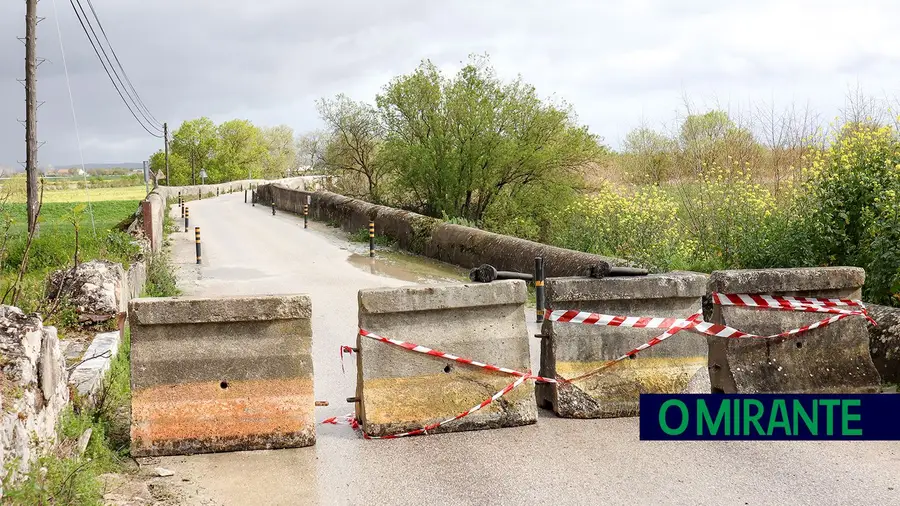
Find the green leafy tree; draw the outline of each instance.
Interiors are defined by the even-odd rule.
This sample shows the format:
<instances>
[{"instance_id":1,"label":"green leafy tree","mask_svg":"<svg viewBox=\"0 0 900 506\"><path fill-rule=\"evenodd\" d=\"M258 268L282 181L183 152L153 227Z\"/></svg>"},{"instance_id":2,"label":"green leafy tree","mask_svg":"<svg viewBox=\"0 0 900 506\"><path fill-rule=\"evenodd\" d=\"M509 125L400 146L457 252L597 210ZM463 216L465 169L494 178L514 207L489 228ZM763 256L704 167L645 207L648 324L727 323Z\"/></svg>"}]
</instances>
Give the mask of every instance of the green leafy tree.
<instances>
[{"instance_id":1,"label":"green leafy tree","mask_svg":"<svg viewBox=\"0 0 900 506\"><path fill-rule=\"evenodd\" d=\"M246 178L254 179L262 177L263 163L267 155L267 150L260 129L247 120L229 120L218 126L218 141L215 159L208 171L207 183L217 183Z\"/></svg>"},{"instance_id":2,"label":"green leafy tree","mask_svg":"<svg viewBox=\"0 0 900 506\"><path fill-rule=\"evenodd\" d=\"M216 125L207 117L186 121L173 133L172 140L170 144L170 155L175 154L188 162L190 172L188 180L192 184L197 184L201 182L199 174L201 170L208 168L212 163L215 156L218 140ZM182 180L183 176L179 174L177 179ZM170 173L171 171L171 157L170 159ZM179 170L183 169L179 165Z\"/></svg>"},{"instance_id":3,"label":"green leafy tree","mask_svg":"<svg viewBox=\"0 0 900 506\"><path fill-rule=\"evenodd\" d=\"M169 153L169 176L172 180L167 182L160 178L161 184L170 186L187 185L191 184L190 173L190 166L187 160L175 153ZM149 168L154 175L158 174L163 179L166 175L165 153L162 149L150 156L149 163Z\"/></svg>"},{"instance_id":4,"label":"green leafy tree","mask_svg":"<svg viewBox=\"0 0 900 506\"><path fill-rule=\"evenodd\" d=\"M288 176L296 165L297 153L294 140L294 130L285 124L274 127L261 128L262 141L266 150L266 155L262 161L262 176L267 179L276 179Z\"/></svg>"},{"instance_id":5,"label":"green leafy tree","mask_svg":"<svg viewBox=\"0 0 900 506\"><path fill-rule=\"evenodd\" d=\"M472 57L469 63L450 79L443 77L433 63L425 61L411 74L395 78L376 99L386 130L386 138L381 159L394 170L399 197L409 200L409 205L431 216L458 218L480 223L490 208L505 199L525 198L528 189L569 179L567 187L571 190L579 168L600 156L603 151L596 137L584 127L576 124L574 113L568 105L545 102L538 98L534 87L518 79L505 84L498 78L486 57Z\"/></svg>"},{"instance_id":6,"label":"green leafy tree","mask_svg":"<svg viewBox=\"0 0 900 506\"><path fill-rule=\"evenodd\" d=\"M760 158L762 150L750 131L737 125L723 110L713 110L703 114L690 114L682 123L679 134L678 142L681 153L681 170L687 174L697 174L712 166L730 167L734 165L744 168L748 165L754 165Z\"/></svg>"}]
</instances>

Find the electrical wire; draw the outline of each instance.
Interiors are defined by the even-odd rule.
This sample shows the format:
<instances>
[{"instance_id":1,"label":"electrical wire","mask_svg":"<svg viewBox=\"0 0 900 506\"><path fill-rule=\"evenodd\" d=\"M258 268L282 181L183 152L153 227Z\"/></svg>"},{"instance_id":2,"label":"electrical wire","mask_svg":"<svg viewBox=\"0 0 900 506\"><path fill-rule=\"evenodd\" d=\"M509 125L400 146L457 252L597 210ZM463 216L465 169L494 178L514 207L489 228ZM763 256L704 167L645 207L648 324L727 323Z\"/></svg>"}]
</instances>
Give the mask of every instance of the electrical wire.
<instances>
[{"instance_id":1,"label":"electrical wire","mask_svg":"<svg viewBox=\"0 0 900 506\"><path fill-rule=\"evenodd\" d=\"M73 95L67 66L67 62L61 32L56 0L52 0L53 9L64 70L70 101L71 109L75 130L76 139L81 163L82 174L85 185L85 192L86 200L91 221L93 235L96 237L96 225L90 195L88 189L84 158L77 118Z\"/></svg>"},{"instance_id":2,"label":"electrical wire","mask_svg":"<svg viewBox=\"0 0 900 506\"><path fill-rule=\"evenodd\" d=\"M92 39L91 33L85 25L85 21L88 21L86 14L83 20L76 4L77 1L80 7L78 0L69 0L69 2L75 12L83 31L87 37L94 51L101 63L107 75L123 102L126 106L133 117L147 133L154 137L159 138L163 137L162 133L151 131L141 120L132 108L137 106L128 101L122 91L116 83L101 55L100 51L97 47L99 39L95 45L94 37ZM150 127L156 129L156 127L150 122Z\"/></svg>"},{"instance_id":3,"label":"electrical wire","mask_svg":"<svg viewBox=\"0 0 900 506\"><path fill-rule=\"evenodd\" d=\"M107 45L109 48L127 84L131 90L137 104L146 114L153 122L158 129L162 129L163 125L153 115L144 103L137 92L132 83L118 57L93 6L91 0L87 0L88 6L94 17Z\"/></svg>"},{"instance_id":4,"label":"electrical wire","mask_svg":"<svg viewBox=\"0 0 900 506\"><path fill-rule=\"evenodd\" d=\"M100 39L80 0L75 0L87 26L90 30L93 37L100 49L105 60L119 84L131 101L132 104L147 124L158 133L163 133L163 129L159 126L155 125L153 121L147 116L137 103L141 100L130 93L118 71L107 53L105 48Z\"/></svg>"}]
</instances>

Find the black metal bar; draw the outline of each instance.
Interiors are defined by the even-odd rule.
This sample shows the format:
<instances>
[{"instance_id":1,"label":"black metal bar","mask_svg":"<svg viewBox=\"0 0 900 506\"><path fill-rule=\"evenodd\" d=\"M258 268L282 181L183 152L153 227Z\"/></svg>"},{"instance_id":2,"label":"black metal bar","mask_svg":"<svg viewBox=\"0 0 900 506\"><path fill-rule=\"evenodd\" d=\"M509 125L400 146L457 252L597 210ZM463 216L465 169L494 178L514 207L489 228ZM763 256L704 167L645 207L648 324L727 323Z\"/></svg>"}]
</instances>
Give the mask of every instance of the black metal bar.
<instances>
[{"instance_id":1,"label":"black metal bar","mask_svg":"<svg viewBox=\"0 0 900 506\"><path fill-rule=\"evenodd\" d=\"M309 206L308 204L304 204L303 208L304 224L304 229L308 228L308 222Z\"/></svg>"},{"instance_id":2,"label":"black metal bar","mask_svg":"<svg viewBox=\"0 0 900 506\"><path fill-rule=\"evenodd\" d=\"M274 201L273 201L271 205L272 215L274 216L276 213L276 207Z\"/></svg>"},{"instance_id":3,"label":"black metal bar","mask_svg":"<svg viewBox=\"0 0 900 506\"><path fill-rule=\"evenodd\" d=\"M374 251L375 247L374 241L375 235L375 223L370 221L369 226L369 249L370 257L374 257L375 255Z\"/></svg>"},{"instance_id":4,"label":"black metal bar","mask_svg":"<svg viewBox=\"0 0 900 506\"><path fill-rule=\"evenodd\" d=\"M648 270L639 268L623 267L611 267L606 276L645 276L649 274Z\"/></svg>"},{"instance_id":5,"label":"black metal bar","mask_svg":"<svg viewBox=\"0 0 900 506\"><path fill-rule=\"evenodd\" d=\"M545 302L544 275L544 265L542 257L535 257L535 271L534 278L536 301L536 323L543 323Z\"/></svg>"},{"instance_id":6,"label":"black metal bar","mask_svg":"<svg viewBox=\"0 0 900 506\"><path fill-rule=\"evenodd\" d=\"M184 221L185 233L187 233L189 229L189 208L185 206L184 211Z\"/></svg>"},{"instance_id":7,"label":"black metal bar","mask_svg":"<svg viewBox=\"0 0 900 506\"><path fill-rule=\"evenodd\" d=\"M245 204L246 204L248 200L247 199L247 192L248 191L244 190L244 200Z\"/></svg>"}]
</instances>

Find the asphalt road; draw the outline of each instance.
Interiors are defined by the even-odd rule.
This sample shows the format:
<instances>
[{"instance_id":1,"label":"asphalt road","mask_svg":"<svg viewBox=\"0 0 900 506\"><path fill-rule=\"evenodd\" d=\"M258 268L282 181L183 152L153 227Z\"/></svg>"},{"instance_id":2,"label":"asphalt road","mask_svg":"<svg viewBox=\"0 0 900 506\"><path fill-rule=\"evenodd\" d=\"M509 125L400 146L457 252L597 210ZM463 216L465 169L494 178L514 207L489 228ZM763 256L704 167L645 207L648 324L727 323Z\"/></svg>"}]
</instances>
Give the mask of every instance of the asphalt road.
<instances>
[{"instance_id":1,"label":"asphalt road","mask_svg":"<svg viewBox=\"0 0 900 506\"><path fill-rule=\"evenodd\" d=\"M543 411L537 424L529 427L435 435L385 441L365 440L347 426L318 425L318 444L310 448L162 458L160 464L204 490L206 495L225 504L511 504L711 504L719 505L802 504L879 505L900 504L900 442L645 442L638 439L638 419L568 420ZM304 231L301 219L282 213L272 217L270 207L244 205L243 195L236 194L190 203L191 233L172 234L181 287L190 295L308 293L313 299L313 345L316 397L332 404L317 411L317 419L346 414L353 409L343 399L354 394L355 376L352 366L342 373L337 346L356 342L357 289L440 282L440 278L452 279L458 272L413 261L370 259L352 252L354 248L318 223ZM201 226L204 265L194 265L193 226Z\"/></svg>"}]
</instances>

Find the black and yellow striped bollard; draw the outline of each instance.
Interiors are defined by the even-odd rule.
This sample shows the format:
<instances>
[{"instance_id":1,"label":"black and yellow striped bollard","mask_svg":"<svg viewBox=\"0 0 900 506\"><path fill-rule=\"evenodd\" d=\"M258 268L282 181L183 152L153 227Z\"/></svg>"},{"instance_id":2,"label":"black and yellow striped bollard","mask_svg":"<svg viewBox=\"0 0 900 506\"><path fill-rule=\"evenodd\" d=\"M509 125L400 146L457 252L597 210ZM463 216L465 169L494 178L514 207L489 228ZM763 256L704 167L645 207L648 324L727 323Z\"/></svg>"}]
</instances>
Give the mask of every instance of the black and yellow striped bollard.
<instances>
[{"instance_id":1,"label":"black and yellow striped bollard","mask_svg":"<svg viewBox=\"0 0 900 506\"><path fill-rule=\"evenodd\" d=\"M196 254L196 262L198 265L201 264L201 248L200 231L200 227L195 227L195 232Z\"/></svg>"},{"instance_id":2,"label":"black and yellow striped bollard","mask_svg":"<svg viewBox=\"0 0 900 506\"><path fill-rule=\"evenodd\" d=\"M369 226L369 240L370 258L375 256L374 250L375 226L374 222L370 221Z\"/></svg>"},{"instance_id":3,"label":"black and yellow striped bollard","mask_svg":"<svg viewBox=\"0 0 900 506\"><path fill-rule=\"evenodd\" d=\"M536 323L542 323L544 318L545 295L544 280L544 265L542 257L535 257L535 272L534 277L536 301Z\"/></svg>"},{"instance_id":4,"label":"black and yellow striped bollard","mask_svg":"<svg viewBox=\"0 0 900 506\"><path fill-rule=\"evenodd\" d=\"M187 233L189 229L189 208L185 206L184 211L184 221L185 233Z\"/></svg>"},{"instance_id":5,"label":"black and yellow striped bollard","mask_svg":"<svg viewBox=\"0 0 900 506\"><path fill-rule=\"evenodd\" d=\"M308 222L309 206L308 204L304 204L303 208L304 224L304 229L308 228Z\"/></svg>"}]
</instances>

